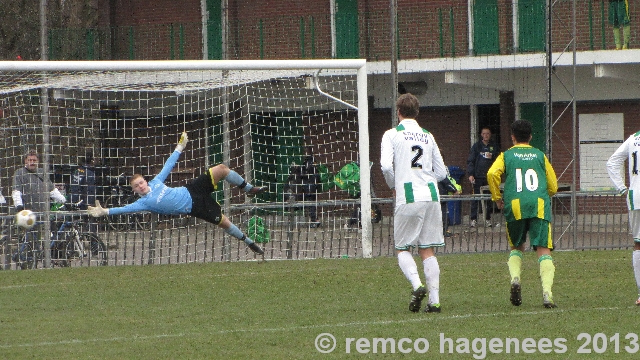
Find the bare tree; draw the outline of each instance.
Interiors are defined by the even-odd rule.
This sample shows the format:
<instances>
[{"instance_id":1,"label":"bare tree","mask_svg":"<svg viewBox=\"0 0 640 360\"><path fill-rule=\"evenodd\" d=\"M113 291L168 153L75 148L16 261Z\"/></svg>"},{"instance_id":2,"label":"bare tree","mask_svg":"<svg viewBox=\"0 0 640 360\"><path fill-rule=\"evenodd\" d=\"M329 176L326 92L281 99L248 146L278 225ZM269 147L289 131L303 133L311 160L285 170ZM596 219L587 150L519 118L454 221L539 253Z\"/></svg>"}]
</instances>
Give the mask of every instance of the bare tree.
<instances>
[{"instance_id":1,"label":"bare tree","mask_svg":"<svg viewBox=\"0 0 640 360\"><path fill-rule=\"evenodd\" d=\"M19 57L25 60L40 60L40 34L39 5L41 0L0 0L0 51L0 60L15 60ZM50 35L61 37L53 44L58 44L65 39L65 32L60 30L79 31L95 28L99 21L99 8L100 0L47 0L47 18ZM69 41L63 45L66 49L70 46L78 46L79 44Z\"/></svg>"}]
</instances>

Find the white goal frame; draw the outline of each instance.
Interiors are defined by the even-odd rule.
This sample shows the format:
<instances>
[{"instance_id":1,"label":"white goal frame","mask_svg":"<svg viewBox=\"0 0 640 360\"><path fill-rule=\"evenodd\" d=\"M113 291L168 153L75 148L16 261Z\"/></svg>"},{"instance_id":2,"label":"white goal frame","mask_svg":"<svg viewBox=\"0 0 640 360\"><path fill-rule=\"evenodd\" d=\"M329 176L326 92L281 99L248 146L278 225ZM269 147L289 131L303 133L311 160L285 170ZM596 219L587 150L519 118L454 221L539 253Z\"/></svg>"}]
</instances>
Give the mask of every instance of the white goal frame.
<instances>
[{"instance_id":1,"label":"white goal frame","mask_svg":"<svg viewBox=\"0 0 640 360\"><path fill-rule=\"evenodd\" d=\"M205 70L261 70L352 69L357 70L357 105L343 103L358 111L358 148L360 164L369 164L368 98L367 93L367 65L365 59L337 59L335 60L219 60L139 61L0 61L0 72L11 72L28 71L42 73L50 72L97 71L172 71ZM361 207L362 225L361 236L362 256L367 259L372 257L371 193L370 166L360 166ZM317 89L322 95L330 96ZM46 101L41 106L46 107ZM42 114L46 114L45 108Z\"/></svg>"}]
</instances>

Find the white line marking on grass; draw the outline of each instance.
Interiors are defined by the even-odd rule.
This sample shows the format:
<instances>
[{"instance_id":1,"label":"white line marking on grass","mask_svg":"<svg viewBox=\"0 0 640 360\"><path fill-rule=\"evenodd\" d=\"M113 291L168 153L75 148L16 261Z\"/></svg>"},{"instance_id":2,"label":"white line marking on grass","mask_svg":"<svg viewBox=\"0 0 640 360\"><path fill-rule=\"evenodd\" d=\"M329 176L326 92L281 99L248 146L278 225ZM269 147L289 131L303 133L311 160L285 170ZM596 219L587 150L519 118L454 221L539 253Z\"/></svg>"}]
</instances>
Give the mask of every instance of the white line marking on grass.
<instances>
[{"instance_id":1,"label":"white line marking on grass","mask_svg":"<svg viewBox=\"0 0 640 360\"><path fill-rule=\"evenodd\" d=\"M578 312L585 311L607 311L636 308L636 306L621 307L579 308L546 310L519 312L504 312L480 314L468 314L445 316L439 315L400 320L386 320L344 323L297 326L274 328L238 329L221 330L209 332L207 335L243 333L277 332L280 331L294 331L310 329L340 327L398 324L428 321L451 320L474 318L479 318L507 316L537 315L541 314ZM34 347L105 342L129 341L146 340L152 340L164 338L175 338L198 335L202 335L202 333L179 333L175 334L141 335L133 335L129 337L98 338L81 340L77 339L34 343L14 344L0 344L0 349L8 348Z\"/></svg>"},{"instance_id":2,"label":"white line marking on grass","mask_svg":"<svg viewBox=\"0 0 640 360\"><path fill-rule=\"evenodd\" d=\"M563 312L586 311L606 311L635 308L637 306L630 306L625 308L615 307L605 308L563 309L517 312L504 312L484 314L469 314L445 316L441 316L437 315L433 316L400 320L384 320L378 321L358 322L335 324L326 324L299 326L276 328L250 329L242 329L224 330L216 332L216 334L234 333L241 332L259 332L288 331L321 328L342 327L370 325L376 325L399 324L415 322L446 320L450 320L491 317L506 316L517 315L515 316L545 314Z\"/></svg>"},{"instance_id":3,"label":"white line marking on grass","mask_svg":"<svg viewBox=\"0 0 640 360\"><path fill-rule=\"evenodd\" d=\"M67 282L65 283L49 283L29 284L24 284L12 285L0 286L0 290L11 289L18 289L32 287L49 286L53 286L68 285L75 284L75 282Z\"/></svg>"},{"instance_id":4,"label":"white line marking on grass","mask_svg":"<svg viewBox=\"0 0 640 360\"><path fill-rule=\"evenodd\" d=\"M56 341L54 342L47 342L31 343L8 345L0 345L0 348L34 347L47 346L58 345L81 344L100 342L128 341L135 340L144 340L165 338L176 337L183 337L189 334L182 333L176 334L163 334L146 336L134 335L130 337L99 338L81 340L77 339Z\"/></svg>"}]
</instances>

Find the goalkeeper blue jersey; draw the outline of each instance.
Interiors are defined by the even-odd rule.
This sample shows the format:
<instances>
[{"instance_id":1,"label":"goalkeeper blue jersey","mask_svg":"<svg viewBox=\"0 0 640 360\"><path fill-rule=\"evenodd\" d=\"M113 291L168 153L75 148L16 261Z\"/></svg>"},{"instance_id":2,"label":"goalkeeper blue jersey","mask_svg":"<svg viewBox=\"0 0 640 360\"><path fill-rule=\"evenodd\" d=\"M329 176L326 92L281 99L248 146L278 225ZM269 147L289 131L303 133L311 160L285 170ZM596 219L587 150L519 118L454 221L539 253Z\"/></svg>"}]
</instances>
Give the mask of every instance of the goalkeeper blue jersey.
<instances>
[{"instance_id":1,"label":"goalkeeper blue jersey","mask_svg":"<svg viewBox=\"0 0 640 360\"><path fill-rule=\"evenodd\" d=\"M160 173L153 178L149 183L150 191L135 202L122 207L110 208L109 215L115 215L145 211L168 215L189 214L192 208L192 199L190 194L186 187L177 187L173 188L165 185L164 182L175 165L181 153L175 150L167 160Z\"/></svg>"}]
</instances>

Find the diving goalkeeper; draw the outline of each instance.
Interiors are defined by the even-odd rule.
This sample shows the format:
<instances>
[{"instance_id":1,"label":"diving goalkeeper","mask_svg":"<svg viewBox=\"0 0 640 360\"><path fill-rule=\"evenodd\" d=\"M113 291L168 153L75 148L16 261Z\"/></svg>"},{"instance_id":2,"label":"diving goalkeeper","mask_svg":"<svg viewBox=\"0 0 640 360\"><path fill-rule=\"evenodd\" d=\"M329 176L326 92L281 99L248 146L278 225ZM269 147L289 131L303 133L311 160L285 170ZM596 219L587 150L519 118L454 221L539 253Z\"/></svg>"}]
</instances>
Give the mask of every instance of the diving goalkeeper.
<instances>
[{"instance_id":1,"label":"diving goalkeeper","mask_svg":"<svg viewBox=\"0 0 640 360\"><path fill-rule=\"evenodd\" d=\"M214 224L224 229L226 233L246 243L249 248L258 255L263 255L264 251L226 217L222 213L219 203L211 197L211 193L217 189L217 185L221 180L225 180L245 191L248 196L252 197L265 191L266 187L255 187L245 181L239 174L222 164L211 167L206 173L201 175L183 187L168 187L164 183L185 147L188 141L187 133L183 132L174 151L168 159L159 174L148 183L141 174L134 174L130 181L133 192L141 196L138 200L123 207L109 208L102 208L99 201L95 201L95 206L88 206L88 213L95 217L148 211L160 214L171 215L188 214Z\"/></svg>"}]
</instances>

